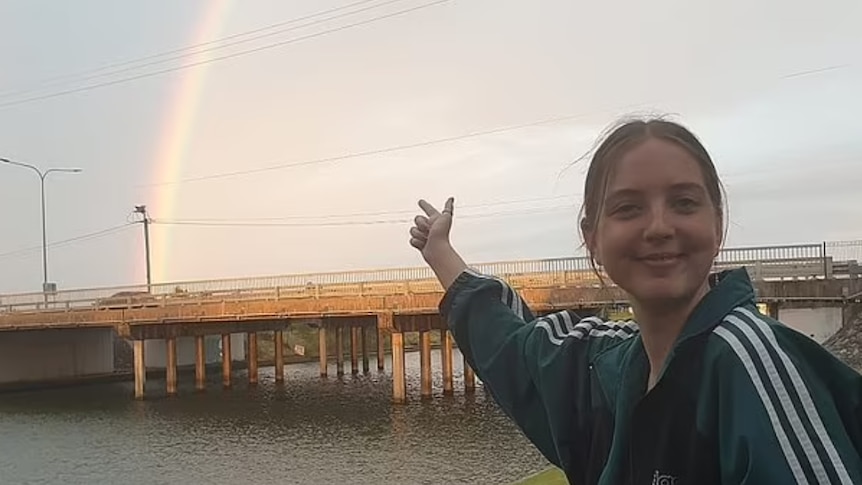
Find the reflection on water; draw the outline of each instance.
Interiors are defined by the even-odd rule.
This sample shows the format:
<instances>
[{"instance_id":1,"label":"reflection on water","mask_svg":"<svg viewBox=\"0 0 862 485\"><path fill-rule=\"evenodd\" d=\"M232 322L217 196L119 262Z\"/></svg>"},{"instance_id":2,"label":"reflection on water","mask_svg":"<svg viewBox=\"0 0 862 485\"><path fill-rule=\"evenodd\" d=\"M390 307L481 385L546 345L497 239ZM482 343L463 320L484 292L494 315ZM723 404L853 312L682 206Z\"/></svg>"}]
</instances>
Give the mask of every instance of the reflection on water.
<instances>
[{"instance_id":1,"label":"reflection on water","mask_svg":"<svg viewBox=\"0 0 862 485\"><path fill-rule=\"evenodd\" d=\"M312 484L327 483L374 484L508 483L546 467L546 463L478 385L475 395L464 396L460 355L455 351L455 396L443 397L438 352L433 353L435 397L429 401L419 400L419 354L407 354L409 404L401 406L391 405L391 364L387 361L385 373L379 374L373 364L370 374L350 375L348 362L346 376L319 379L317 362L286 367L286 385L275 385L272 367L262 369L258 387L247 388L244 374L236 372L234 390L221 390L219 374L212 370L207 393L195 394L192 375L181 374L178 398L164 398L164 381L148 380L147 401L133 401L131 382L65 389L0 395L0 484L223 484L252 483Z\"/></svg>"}]
</instances>

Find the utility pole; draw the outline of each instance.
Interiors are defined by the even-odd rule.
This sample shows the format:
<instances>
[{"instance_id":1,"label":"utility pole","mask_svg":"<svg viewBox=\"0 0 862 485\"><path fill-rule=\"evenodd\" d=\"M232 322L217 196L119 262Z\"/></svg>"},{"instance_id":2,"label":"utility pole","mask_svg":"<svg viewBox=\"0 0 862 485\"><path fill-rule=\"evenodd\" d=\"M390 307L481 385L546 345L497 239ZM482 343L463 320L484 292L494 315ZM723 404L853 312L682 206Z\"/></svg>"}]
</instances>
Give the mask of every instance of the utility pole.
<instances>
[{"instance_id":1,"label":"utility pole","mask_svg":"<svg viewBox=\"0 0 862 485\"><path fill-rule=\"evenodd\" d=\"M146 260L146 275L148 292L151 292L151 287L152 283L151 278L150 250L149 237L149 227L150 219L147 214L146 205L137 205L134 212L142 215L142 220L144 231L145 254Z\"/></svg>"}]
</instances>

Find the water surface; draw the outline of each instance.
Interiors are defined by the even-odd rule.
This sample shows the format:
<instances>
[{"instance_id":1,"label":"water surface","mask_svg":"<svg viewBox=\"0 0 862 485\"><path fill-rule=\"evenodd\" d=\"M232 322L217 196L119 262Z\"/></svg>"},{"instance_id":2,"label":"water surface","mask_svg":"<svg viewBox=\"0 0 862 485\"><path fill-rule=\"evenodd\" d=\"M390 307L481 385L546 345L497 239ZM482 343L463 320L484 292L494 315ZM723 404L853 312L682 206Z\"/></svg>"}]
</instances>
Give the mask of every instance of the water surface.
<instances>
[{"instance_id":1,"label":"water surface","mask_svg":"<svg viewBox=\"0 0 862 485\"><path fill-rule=\"evenodd\" d=\"M455 395L443 397L438 352L433 353L435 397L429 401L419 400L419 353L407 353L409 404L391 405L391 364L380 374L372 358L371 373L352 376L346 363L347 374L339 379L330 365L330 378L320 379L317 363L291 365L285 369L286 385L275 385L272 367L261 369L259 386L249 389L244 372L235 372L233 390L221 390L219 372L211 369L207 393L194 393L192 375L180 374L179 397L165 398L163 379L147 381L147 401L132 400L132 382L0 395L0 484L235 484L242 483L319 484L326 483L359 484L395 483L402 484L505 484L546 467L546 462L478 385L474 395L464 395L459 352L455 351Z\"/></svg>"}]
</instances>

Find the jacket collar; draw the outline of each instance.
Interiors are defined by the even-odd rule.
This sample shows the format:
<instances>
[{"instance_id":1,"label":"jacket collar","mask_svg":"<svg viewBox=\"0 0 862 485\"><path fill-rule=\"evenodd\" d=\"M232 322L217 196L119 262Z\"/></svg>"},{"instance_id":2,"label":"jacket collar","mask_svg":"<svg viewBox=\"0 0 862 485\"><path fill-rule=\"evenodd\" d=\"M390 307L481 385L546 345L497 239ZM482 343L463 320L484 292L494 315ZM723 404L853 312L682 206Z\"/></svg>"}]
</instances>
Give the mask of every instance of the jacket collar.
<instances>
[{"instance_id":1,"label":"jacket collar","mask_svg":"<svg viewBox=\"0 0 862 485\"><path fill-rule=\"evenodd\" d=\"M678 349L693 338L706 332L711 332L735 307L752 305L755 301L754 288L745 267L712 274L709 278L711 289L696 306L670 352L659 375L659 382L672 361ZM629 345L616 345L596 356L594 363L601 385L611 403L615 402L618 398L623 400L642 393L647 373L648 364L641 336L637 335L630 340Z\"/></svg>"},{"instance_id":2,"label":"jacket collar","mask_svg":"<svg viewBox=\"0 0 862 485\"><path fill-rule=\"evenodd\" d=\"M709 278L710 290L698 304L690 315L686 324L676 341L675 348L691 338L713 329L723 318L735 308L742 305L746 306L755 304L755 291L747 271L744 267L712 274Z\"/></svg>"}]
</instances>

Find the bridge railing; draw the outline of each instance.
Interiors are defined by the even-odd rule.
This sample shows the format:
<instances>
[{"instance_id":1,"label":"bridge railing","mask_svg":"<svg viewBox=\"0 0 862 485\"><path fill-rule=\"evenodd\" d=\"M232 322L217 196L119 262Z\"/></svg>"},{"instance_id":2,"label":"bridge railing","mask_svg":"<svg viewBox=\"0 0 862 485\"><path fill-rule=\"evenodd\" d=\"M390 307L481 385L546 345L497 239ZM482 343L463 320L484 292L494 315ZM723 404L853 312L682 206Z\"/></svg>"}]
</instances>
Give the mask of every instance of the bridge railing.
<instances>
[{"instance_id":1,"label":"bridge railing","mask_svg":"<svg viewBox=\"0 0 862 485\"><path fill-rule=\"evenodd\" d=\"M280 298L358 294L381 294L440 290L429 267L412 267L375 270L301 274L163 283L148 286L144 285L59 291L52 293L35 293L0 295L0 311L62 310L76 308L123 308L226 299ZM855 261L862 260L862 240L816 244L730 248L723 249L716 259L715 270L746 266L753 278L758 280L812 278L828 278L840 275L849 268L856 268ZM507 278L516 278L524 284L571 285L591 286L600 284L586 256L473 264L474 269L482 273ZM836 260L833 255L841 257L859 257L851 260Z\"/></svg>"}]
</instances>

